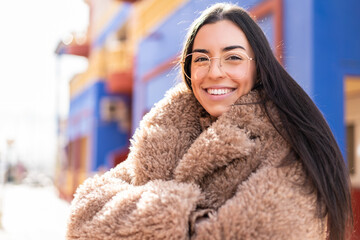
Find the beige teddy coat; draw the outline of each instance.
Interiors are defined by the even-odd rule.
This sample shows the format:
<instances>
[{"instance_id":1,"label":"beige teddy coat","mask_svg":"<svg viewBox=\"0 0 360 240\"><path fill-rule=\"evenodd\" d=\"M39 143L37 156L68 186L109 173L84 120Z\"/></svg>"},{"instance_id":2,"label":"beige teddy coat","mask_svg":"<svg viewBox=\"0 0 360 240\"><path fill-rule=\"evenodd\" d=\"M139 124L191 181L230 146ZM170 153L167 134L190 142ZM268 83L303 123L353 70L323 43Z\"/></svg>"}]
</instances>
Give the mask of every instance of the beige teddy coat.
<instances>
[{"instance_id":1,"label":"beige teddy coat","mask_svg":"<svg viewBox=\"0 0 360 240\"><path fill-rule=\"evenodd\" d=\"M88 179L78 189L72 203L66 239L96 240L139 239L213 239L221 240L230 239L303 239L325 239L325 224L316 217L316 201L315 194L300 186L304 176L301 164L277 168L278 163L290 152L289 146L273 127L260 107L258 92L253 91L237 100L241 105L235 105L215 121L211 121L193 95L182 83L169 92L144 118L134 135L128 159L105 174ZM276 115L275 107L270 107L271 113Z\"/></svg>"}]
</instances>

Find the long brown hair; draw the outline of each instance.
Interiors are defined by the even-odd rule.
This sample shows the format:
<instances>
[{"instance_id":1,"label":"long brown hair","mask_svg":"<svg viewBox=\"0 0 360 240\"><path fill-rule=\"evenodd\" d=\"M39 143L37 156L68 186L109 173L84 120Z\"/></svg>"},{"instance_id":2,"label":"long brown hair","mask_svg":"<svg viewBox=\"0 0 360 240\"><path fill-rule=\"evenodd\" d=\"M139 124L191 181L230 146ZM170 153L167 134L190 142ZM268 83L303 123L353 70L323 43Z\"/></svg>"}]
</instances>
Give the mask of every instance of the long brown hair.
<instances>
[{"instance_id":1,"label":"long brown hair","mask_svg":"<svg viewBox=\"0 0 360 240\"><path fill-rule=\"evenodd\" d=\"M262 30L245 10L235 5L220 3L206 9L196 21L191 26L183 49L182 56L188 55L192 50L195 37L202 26L224 20L229 20L238 26L245 34L253 50L256 61L257 80L261 83L261 89L263 101L263 107L270 120L274 123L273 118L266 109L266 102L271 101L277 106L284 131L282 135L291 145L295 156L283 159L282 165L287 165L299 160L304 167L307 177L317 194L317 206L320 218L328 217L329 240L341 240L346 238L347 227L352 226L352 211L349 178L347 168L340 150L334 137L326 121L314 103L306 93L286 71L276 59ZM183 70L191 77L190 62L184 62ZM186 85L191 89L191 80L183 74Z\"/></svg>"}]
</instances>

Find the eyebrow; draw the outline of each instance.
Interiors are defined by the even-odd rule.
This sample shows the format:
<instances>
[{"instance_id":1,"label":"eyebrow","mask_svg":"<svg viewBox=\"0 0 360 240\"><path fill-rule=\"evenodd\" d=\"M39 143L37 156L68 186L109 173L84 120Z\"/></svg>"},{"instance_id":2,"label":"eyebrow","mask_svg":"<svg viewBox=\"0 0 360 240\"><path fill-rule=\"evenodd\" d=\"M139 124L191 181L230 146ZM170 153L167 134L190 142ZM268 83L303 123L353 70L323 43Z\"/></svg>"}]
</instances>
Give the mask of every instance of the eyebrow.
<instances>
[{"instance_id":1,"label":"eyebrow","mask_svg":"<svg viewBox=\"0 0 360 240\"><path fill-rule=\"evenodd\" d=\"M205 49L195 49L191 52L195 53L193 52L205 53L209 53L209 51Z\"/></svg>"},{"instance_id":2,"label":"eyebrow","mask_svg":"<svg viewBox=\"0 0 360 240\"><path fill-rule=\"evenodd\" d=\"M241 49L245 50L246 52L246 50L243 46L239 45L230 45L232 46L228 46L222 49L223 52L229 51L240 48ZM205 49L194 49L192 52L208 53L209 53L209 51Z\"/></svg>"},{"instance_id":3,"label":"eyebrow","mask_svg":"<svg viewBox=\"0 0 360 240\"><path fill-rule=\"evenodd\" d=\"M239 45L234 45L226 47L222 50L224 51L228 51L233 50L238 48L242 49L246 51L246 50L243 46Z\"/></svg>"}]
</instances>

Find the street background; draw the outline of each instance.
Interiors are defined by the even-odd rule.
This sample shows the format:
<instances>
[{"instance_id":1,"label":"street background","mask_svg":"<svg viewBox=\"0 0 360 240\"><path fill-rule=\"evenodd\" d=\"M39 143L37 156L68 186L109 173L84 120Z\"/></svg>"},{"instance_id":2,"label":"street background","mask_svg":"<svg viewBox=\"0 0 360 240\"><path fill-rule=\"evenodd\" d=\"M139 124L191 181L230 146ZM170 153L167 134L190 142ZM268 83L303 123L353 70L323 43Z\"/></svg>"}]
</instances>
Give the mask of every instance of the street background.
<instances>
[{"instance_id":1,"label":"street background","mask_svg":"<svg viewBox=\"0 0 360 240\"><path fill-rule=\"evenodd\" d=\"M88 23L89 13L88 5L82 0L37 0L31 1L19 0L17 1L0 1L0 27L1 31L0 46L0 175L0 240L65 240L65 234L66 220L68 216L69 203L61 199L53 183L57 150L57 118L66 117L69 105L68 88L69 81L74 74L85 69L88 61L84 58L63 58L60 65L55 51L59 41L67 39L70 33L86 31Z\"/></svg>"},{"instance_id":2,"label":"street background","mask_svg":"<svg viewBox=\"0 0 360 240\"><path fill-rule=\"evenodd\" d=\"M69 212L69 203L59 198L56 189L52 186L35 186L23 184L7 184L0 188L0 195L3 200L0 206L2 213L1 219L0 240L65 240L65 235L66 223Z\"/></svg>"}]
</instances>

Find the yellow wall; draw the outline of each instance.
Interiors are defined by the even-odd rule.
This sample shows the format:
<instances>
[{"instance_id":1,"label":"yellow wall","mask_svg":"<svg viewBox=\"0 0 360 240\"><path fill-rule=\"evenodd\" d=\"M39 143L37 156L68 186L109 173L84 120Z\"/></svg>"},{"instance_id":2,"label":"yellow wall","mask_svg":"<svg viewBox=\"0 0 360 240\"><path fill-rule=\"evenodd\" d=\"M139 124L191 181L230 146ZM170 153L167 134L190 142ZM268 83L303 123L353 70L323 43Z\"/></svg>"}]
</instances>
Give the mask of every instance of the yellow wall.
<instances>
[{"instance_id":1,"label":"yellow wall","mask_svg":"<svg viewBox=\"0 0 360 240\"><path fill-rule=\"evenodd\" d=\"M353 124L355 128L355 159L354 163L355 167L355 173L351 175L351 179L353 187L360 187L360 77L347 77L345 80L345 90L346 94L345 101L345 116L346 124Z\"/></svg>"},{"instance_id":2,"label":"yellow wall","mask_svg":"<svg viewBox=\"0 0 360 240\"><path fill-rule=\"evenodd\" d=\"M90 161L90 144L89 137L84 137L81 139L80 148L80 157L79 161L80 163L78 175L78 183L79 185L83 183L86 179L88 176L88 164Z\"/></svg>"},{"instance_id":3,"label":"yellow wall","mask_svg":"<svg viewBox=\"0 0 360 240\"><path fill-rule=\"evenodd\" d=\"M100 35L103 30L119 11L120 8L123 3L121 1L107 0L91 0L90 7L91 14L89 34L91 41L94 41Z\"/></svg>"},{"instance_id":4,"label":"yellow wall","mask_svg":"<svg viewBox=\"0 0 360 240\"><path fill-rule=\"evenodd\" d=\"M70 96L72 98L81 92L89 85L100 79L105 79L109 73L116 72L126 71L132 68L133 61L132 61L139 40L148 34L165 19L183 4L189 0L143 0L135 3L128 20L124 25L126 25L126 29L119 29L119 31L125 31L127 36L126 42L117 42L117 38L106 42L106 44L95 49L92 48L89 57L89 65L87 71L76 76L70 81ZM120 10L123 3L121 1L107 0L88 0L90 7L91 15L88 36L90 40L90 44L95 41Z\"/></svg>"},{"instance_id":5,"label":"yellow wall","mask_svg":"<svg viewBox=\"0 0 360 240\"><path fill-rule=\"evenodd\" d=\"M88 68L86 71L73 77L73 78L70 82L70 97L72 98L83 91L86 87L92 84L100 79L105 79L107 75L108 68L107 63L108 63L107 58L109 54L105 48L105 45L95 49L91 47L88 61L89 63ZM91 13L90 22L87 35L88 35L90 46L94 40L95 41L119 11L123 3L121 1L107 0L88 0L88 5L89 3Z\"/></svg>"},{"instance_id":6,"label":"yellow wall","mask_svg":"<svg viewBox=\"0 0 360 240\"><path fill-rule=\"evenodd\" d=\"M148 34L159 24L172 13L182 5L189 1L187 0L145 0L136 2L134 6L134 10L131 17L131 22L132 26L130 29L133 31L131 32L132 38L136 42Z\"/></svg>"},{"instance_id":7,"label":"yellow wall","mask_svg":"<svg viewBox=\"0 0 360 240\"><path fill-rule=\"evenodd\" d=\"M131 48L127 46L127 42L122 42L124 43L118 43L117 46L112 47L111 49L107 49L105 53L106 64L106 68L108 73L116 72L129 71L132 67L133 63L132 59L133 53Z\"/></svg>"},{"instance_id":8,"label":"yellow wall","mask_svg":"<svg viewBox=\"0 0 360 240\"><path fill-rule=\"evenodd\" d=\"M106 69L105 50L103 49L96 49L91 52L89 58L89 63L88 68L86 71L75 76L73 78L70 82L70 97L71 99L78 94L83 91L86 87L99 80L100 79L104 79L106 75Z\"/></svg>"}]
</instances>

